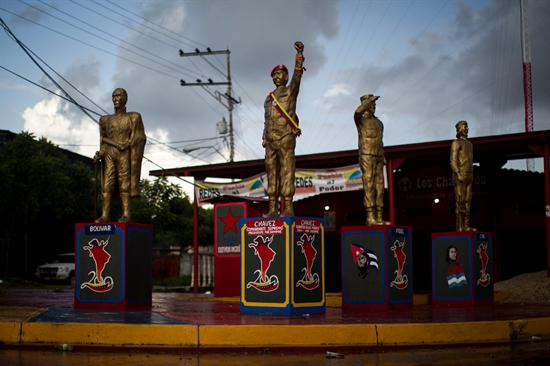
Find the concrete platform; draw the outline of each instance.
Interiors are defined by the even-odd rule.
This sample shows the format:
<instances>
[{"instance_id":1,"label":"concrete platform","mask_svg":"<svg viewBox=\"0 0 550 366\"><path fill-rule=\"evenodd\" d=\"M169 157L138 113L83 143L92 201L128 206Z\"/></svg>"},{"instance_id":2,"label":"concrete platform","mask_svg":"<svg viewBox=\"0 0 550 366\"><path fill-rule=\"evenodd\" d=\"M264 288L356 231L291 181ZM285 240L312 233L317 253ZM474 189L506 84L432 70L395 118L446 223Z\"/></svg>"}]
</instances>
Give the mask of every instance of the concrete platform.
<instances>
[{"instance_id":1,"label":"concrete platform","mask_svg":"<svg viewBox=\"0 0 550 366\"><path fill-rule=\"evenodd\" d=\"M72 346L99 346L164 347L194 349L206 349L324 347L385 347L472 344L495 344L540 339L550 339L550 304L514 305L501 304L452 308L430 306L425 296L415 296L415 305L384 311L362 312L346 312L341 309L339 294L327 294L327 310L325 314L300 316L244 315L239 312L238 298L215 298L210 295L175 293L153 293L153 311L143 312L130 312L75 310L72 306L72 291L32 290L2 290L0 294L0 342L7 345L49 345L68 344Z\"/></svg>"}]
</instances>

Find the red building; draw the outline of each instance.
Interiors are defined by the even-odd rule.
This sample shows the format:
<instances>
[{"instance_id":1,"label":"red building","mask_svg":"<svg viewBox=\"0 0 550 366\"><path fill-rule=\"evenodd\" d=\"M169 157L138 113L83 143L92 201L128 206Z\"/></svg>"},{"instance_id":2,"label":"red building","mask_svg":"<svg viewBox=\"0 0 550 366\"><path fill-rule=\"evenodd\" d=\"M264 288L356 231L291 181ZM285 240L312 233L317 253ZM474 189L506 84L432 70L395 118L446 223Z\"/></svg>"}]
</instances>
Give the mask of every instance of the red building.
<instances>
[{"instance_id":1,"label":"red building","mask_svg":"<svg viewBox=\"0 0 550 366\"><path fill-rule=\"evenodd\" d=\"M495 260L496 280L505 279L520 273L549 269L550 259L550 130L534 132L471 138L474 148L474 181L471 217L472 225L481 230L493 232L495 245ZM449 161L451 140L439 141L385 147L388 174L385 209L385 217L395 224L413 226L415 291L430 291L430 236L432 232L453 231L455 223L453 182ZM362 201L363 191L359 191L326 193L295 202L295 215L312 216L324 216L330 223L327 228L325 243L326 251L327 291L340 290L340 227L350 225L362 225L366 219ZM150 171L151 176L191 176L196 179L219 178L245 179L264 172L264 159L236 162ZM296 156L296 169L328 169L358 164L357 149L344 151ZM502 169L508 161L544 157L544 172Z\"/></svg>"}]
</instances>

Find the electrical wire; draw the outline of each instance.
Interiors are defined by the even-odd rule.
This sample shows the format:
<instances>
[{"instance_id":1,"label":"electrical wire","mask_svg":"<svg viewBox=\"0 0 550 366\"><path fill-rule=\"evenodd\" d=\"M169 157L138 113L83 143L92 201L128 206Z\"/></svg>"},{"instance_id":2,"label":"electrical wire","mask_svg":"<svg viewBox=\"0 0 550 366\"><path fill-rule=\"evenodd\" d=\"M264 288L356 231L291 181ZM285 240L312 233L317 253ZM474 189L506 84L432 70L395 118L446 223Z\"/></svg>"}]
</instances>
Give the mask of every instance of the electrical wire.
<instances>
[{"instance_id":1,"label":"electrical wire","mask_svg":"<svg viewBox=\"0 0 550 366\"><path fill-rule=\"evenodd\" d=\"M172 36L163 32L161 32L145 24L141 24L141 26L158 33L161 34L167 38L168 38L177 42L181 42L188 45L192 47L194 46L193 44L186 41L182 41L181 37L182 38L186 38L187 37L179 36L181 38L175 38ZM101 7L120 16L129 21L131 21L136 22L129 18L125 15L95 0L92 0L92 2ZM152 23L144 18L143 19L150 23ZM198 43L194 41L193 41L193 43ZM126 12L130 12L128 11L126 10ZM143 17L137 16L141 18Z\"/></svg>"},{"instance_id":2,"label":"electrical wire","mask_svg":"<svg viewBox=\"0 0 550 366\"><path fill-rule=\"evenodd\" d=\"M1 65L0 64L0 68L1 68L10 73L34 85L44 90L65 100L66 101L74 104L72 100L47 88L23 76ZM101 116L101 114L85 107L82 108L85 108L88 112L98 115L96 116Z\"/></svg>"},{"instance_id":3,"label":"electrical wire","mask_svg":"<svg viewBox=\"0 0 550 366\"><path fill-rule=\"evenodd\" d=\"M54 6L47 3L43 0L36 0L41 3L65 15L82 23L115 39L123 43L138 49L142 52L146 53L154 57L158 58L179 69L183 70L188 73L196 75L200 75L191 70L173 62L172 61L135 44L128 42L121 38L100 28L73 15ZM92 35L97 36L92 33L74 25L69 23L64 20L54 16L40 9L28 4L22 0L17 0L44 13L66 23L83 31ZM159 65L164 65L159 63Z\"/></svg>"},{"instance_id":4,"label":"electrical wire","mask_svg":"<svg viewBox=\"0 0 550 366\"><path fill-rule=\"evenodd\" d=\"M100 31L120 41L121 43L129 45L138 49L142 52L152 55L157 58L168 61L168 63L175 65L175 67L158 62L154 58L140 54L130 48L116 43L106 38L85 29L48 12L25 2L24 0L16 0L30 7L64 23L72 27L99 39L123 50L136 56L140 57L166 69L175 72L183 72L189 75L193 75L189 69L181 67L181 66L152 53L142 48L131 43L127 42L120 38L102 30ZM53 8L57 10L54 6Z\"/></svg>"},{"instance_id":5,"label":"electrical wire","mask_svg":"<svg viewBox=\"0 0 550 366\"><path fill-rule=\"evenodd\" d=\"M161 25L151 21L142 16L127 9L121 6L110 0L105 0L109 3L123 10L128 13L137 17L147 22L167 31L179 37L181 37L191 42L195 43L204 47L208 46L201 42L190 38L181 34L179 34Z\"/></svg>"}]
</instances>

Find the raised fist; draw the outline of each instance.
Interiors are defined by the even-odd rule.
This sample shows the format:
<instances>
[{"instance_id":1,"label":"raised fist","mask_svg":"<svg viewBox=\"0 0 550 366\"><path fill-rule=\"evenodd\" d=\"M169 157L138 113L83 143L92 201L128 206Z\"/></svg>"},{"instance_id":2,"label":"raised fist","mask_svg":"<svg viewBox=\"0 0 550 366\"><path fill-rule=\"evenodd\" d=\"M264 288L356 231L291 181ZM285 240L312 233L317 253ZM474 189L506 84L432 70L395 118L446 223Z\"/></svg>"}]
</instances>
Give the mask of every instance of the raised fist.
<instances>
[{"instance_id":1,"label":"raised fist","mask_svg":"<svg viewBox=\"0 0 550 366\"><path fill-rule=\"evenodd\" d=\"M304 49L304 44L302 42L298 41L297 40L294 44L294 47L298 53L302 53Z\"/></svg>"}]
</instances>

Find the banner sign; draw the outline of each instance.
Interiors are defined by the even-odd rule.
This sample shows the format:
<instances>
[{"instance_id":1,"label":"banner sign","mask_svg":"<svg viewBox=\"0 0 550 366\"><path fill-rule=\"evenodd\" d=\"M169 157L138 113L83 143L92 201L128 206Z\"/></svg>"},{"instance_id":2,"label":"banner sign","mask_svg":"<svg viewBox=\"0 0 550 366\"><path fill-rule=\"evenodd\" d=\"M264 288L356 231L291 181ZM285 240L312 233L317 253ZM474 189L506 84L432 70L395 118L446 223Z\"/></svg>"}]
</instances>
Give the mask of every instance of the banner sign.
<instances>
[{"instance_id":1,"label":"banner sign","mask_svg":"<svg viewBox=\"0 0 550 366\"><path fill-rule=\"evenodd\" d=\"M295 192L294 199L298 200L319 194L339 192L359 190L363 190L361 171L358 164L349 166L331 169L307 170L296 170L295 175ZM237 182L227 183L214 183L197 180L195 188L195 197L199 204L208 202L211 199L223 196L236 196L246 198L267 198L267 175L264 173Z\"/></svg>"}]
</instances>

